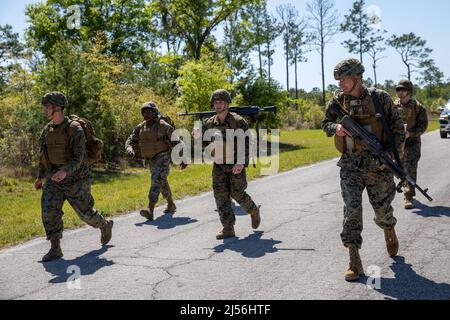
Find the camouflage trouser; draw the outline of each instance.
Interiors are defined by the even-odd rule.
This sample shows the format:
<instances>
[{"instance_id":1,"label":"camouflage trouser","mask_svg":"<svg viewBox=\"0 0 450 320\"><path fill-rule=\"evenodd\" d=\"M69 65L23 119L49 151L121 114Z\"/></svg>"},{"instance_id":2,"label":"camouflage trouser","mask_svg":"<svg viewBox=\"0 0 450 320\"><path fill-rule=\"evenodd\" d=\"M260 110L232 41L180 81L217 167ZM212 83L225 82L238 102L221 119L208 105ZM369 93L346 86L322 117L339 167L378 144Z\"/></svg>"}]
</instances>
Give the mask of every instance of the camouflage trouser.
<instances>
[{"instance_id":1,"label":"camouflage trouser","mask_svg":"<svg viewBox=\"0 0 450 320\"><path fill-rule=\"evenodd\" d=\"M362 193L366 187L370 202L375 212L374 222L383 229L395 226L397 221L393 214L393 209L391 204L395 196L395 185L392 173L386 169L383 173L381 170L373 171L357 169L353 170L342 168L340 174L342 195L344 202L344 213L343 230L341 234L341 240L346 247L351 244L356 244L360 249L362 245L362 239L361 235L363 228L362 205Z\"/></svg>"},{"instance_id":2,"label":"camouflage trouser","mask_svg":"<svg viewBox=\"0 0 450 320\"><path fill-rule=\"evenodd\" d=\"M62 210L64 201L67 200L77 214L84 222L93 227L98 228L104 226L106 221L94 208L94 200L91 194L91 182L90 178L75 181L69 184L63 182L59 183L53 181L49 179L45 182L41 199L42 219L48 240L56 240L62 238L63 228L63 222L62 217L64 213Z\"/></svg>"},{"instance_id":3,"label":"camouflage trouser","mask_svg":"<svg viewBox=\"0 0 450 320\"><path fill-rule=\"evenodd\" d=\"M224 227L229 226L234 226L235 222L235 216L231 204L231 198L237 201L240 206L249 214L257 211L258 209L256 205L249 195L246 193L247 183L245 167L240 174L236 175L232 173L233 165L220 165L214 164L212 173L213 189L215 199L221 222Z\"/></svg>"},{"instance_id":4,"label":"camouflage trouser","mask_svg":"<svg viewBox=\"0 0 450 320\"><path fill-rule=\"evenodd\" d=\"M421 141L414 141L407 140L405 147L403 162L403 165L408 174L417 182L417 173L418 163L420 159L421 155ZM416 195L415 188L407 183L405 185L405 198L411 198Z\"/></svg>"},{"instance_id":5,"label":"camouflage trouser","mask_svg":"<svg viewBox=\"0 0 450 320\"><path fill-rule=\"evenodd\" d=\"M150 202L157 203L160 193L162 193L163 197L167 199L171 194L171 190L167 179L169 174L170 168L170 152L164 152L159 154L153 159L150 162L151 180L151 184L148 196Z\"/></svg>"}]
</instances>

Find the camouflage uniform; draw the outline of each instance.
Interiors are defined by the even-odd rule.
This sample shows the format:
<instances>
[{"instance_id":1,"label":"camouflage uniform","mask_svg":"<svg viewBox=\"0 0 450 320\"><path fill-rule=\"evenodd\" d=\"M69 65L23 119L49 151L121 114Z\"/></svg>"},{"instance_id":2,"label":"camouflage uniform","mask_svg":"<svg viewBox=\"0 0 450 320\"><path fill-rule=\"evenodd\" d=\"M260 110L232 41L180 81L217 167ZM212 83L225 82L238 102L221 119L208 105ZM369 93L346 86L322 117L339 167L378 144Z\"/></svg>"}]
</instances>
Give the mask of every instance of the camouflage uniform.
<instances>
[{"instance_id":1,"label":"camouflage uniform","mask_svg":"<svg viewBox=\"0 0 450 320\"><path fill-rule=\"evenodd\" d=\"M222 225L227 228L234 226L235 222L235 216L231 204L231 198L237 201L242 208L249 214L253 214L260 211L249 195L245 191L247 187L246 169L244 168L240 174L233 174L232 171L234 164L228 164L227 160L224 164L214 162L212 174L213 188L214 196ZM222 138L226 139L226 130L231 129L235 130L242 129L245 133L248 129L248 124L242 117L234 113L229 112L223 123L220 123L217 115L210 118L203 127L203 131L210 129L217 129L221 131ZM245 141L245 153L244 166L247 167L249 162L249 142L247 138ZM234 149L234 159L233 163L239 163L236 143Z\"/></svg>"},{"instance_id":2,"label":"camouflage uniform","mask_svg":"<svg viewBox=\"0 0 450 320\"><path fill-rule=\"evenodd\" d=\"M82 161L86 151L86 139L82 126L71 121L71 125L76 127L73 135L69 136L68 145L69 157L68 162L64 165L51 165L48 167L41 161L38 172L38 178L42 179L46 178L41 199L42 219L48 240L57 240L62 238L63 228L63 223L62 219L63 213L62 209L65 200L67 200L81 219L89 225L96 228L101 228L106 226L106 220L93 208L94 204L94 200L91 194L91 176L90 167ZM67 172L67 177L60 182L51 181L51 177L59 170L63 170ZM64 120L60 125L49 124L49 130L57 130L69 125L69 120L66 116ZM45 137L46 130L41 133L40 142L41 155L47 149Z\"/></svg>"},{"instance_id":3,"label":"camouflage uniform","mask_svg":"<svg viewBox=\"0 0 450 320\"><path fill-rule=\"evenodd\" d=\"M338 164L340 171L342 196L344 201L344 213L343 230L341 234L341 239L345 247L353 245L360 249L362 245L362 239L361 234L363 229L362 208L362 192L367 188L369 200L375 212L375 223L384 230L394 227L396 223L391 204L395 195L395 185L392 172L388 169L381 171L380 164L365 147L360 147L357 151L349 149L345 150ZM383 108L388 126L395 138L396 147L400 151L404 140L404 128L403 123L389 95L380 89L376 93ZM337 91L333 99L352 116L358 116L362 118L368 114L369 106L373 106L371 97L368 89L364 88L362 96L358 97L346 96L341 91ZM334 137L339 120L330 103L323 120L322 127L329 137Z\"/></svg>"},{"instance_id":4,"label":"camouflage uniform","mask_svg":"<svg viewBox=\"0 0 450 320\"><path fill-rule=\"evenodd\" d=\"M404 153L402 161L404 168L411 177L417 182L417 171L418 165L421 155L421 135L425 133L428 127L428 118L426 109L415 99L410 99L406 105L401 104L400 99L396 99L395 105L404 123L407 123L412 120L415 122L415 126L407 128L411 136L406 140L405 145ZM405 198L411 200L415 195L415 188L407 184L405 187ZM408 119L412 117L415 119Z\"/></svg>"},{"instance_id":5,"label":"camouflage uniform","mask_svg":"<svg viewBox=\"0 0 450 320\"><path fill-rule=\"evenodd\" d=\"M171 138L174 128L166 122L158 117L151 123L143 122L135 128L127 140L125 145L126 149L133 147L139 144L141 130L146 129L153 129L157 130L159 136L158 139L166 141L167 149L146 160L148 160L151 176L151 185L148 196L150 202L157 203L161 192L163 196L166 199L172 196L171 190L167 179L170 171L171 149L177 142L172 142ZM157 125L157 129L153 128Z\"/></svg>"}]
</instances>

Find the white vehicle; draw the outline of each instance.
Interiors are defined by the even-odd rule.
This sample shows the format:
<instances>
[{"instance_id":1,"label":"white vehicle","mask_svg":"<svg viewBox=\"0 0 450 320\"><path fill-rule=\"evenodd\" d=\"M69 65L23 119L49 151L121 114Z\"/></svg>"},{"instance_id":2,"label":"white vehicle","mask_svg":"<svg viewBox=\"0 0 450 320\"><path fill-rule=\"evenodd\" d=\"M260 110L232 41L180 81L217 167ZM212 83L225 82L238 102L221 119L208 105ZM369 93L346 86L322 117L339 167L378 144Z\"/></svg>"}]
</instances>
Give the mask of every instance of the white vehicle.
<instances>
[{"instance_id":1,"label":"white vehicle","mask_svg":"<svg viewBox=\"0 0 450 320\"><path fill-rule=\"evenodd\" d=\"M450 101L449 101L446 106L441 108L442 110L442 112L440 116L440 134L442 139L446 139L448 134L450 133L450 119L449 121L450 113Z\"/></svg>"}]
</instances>

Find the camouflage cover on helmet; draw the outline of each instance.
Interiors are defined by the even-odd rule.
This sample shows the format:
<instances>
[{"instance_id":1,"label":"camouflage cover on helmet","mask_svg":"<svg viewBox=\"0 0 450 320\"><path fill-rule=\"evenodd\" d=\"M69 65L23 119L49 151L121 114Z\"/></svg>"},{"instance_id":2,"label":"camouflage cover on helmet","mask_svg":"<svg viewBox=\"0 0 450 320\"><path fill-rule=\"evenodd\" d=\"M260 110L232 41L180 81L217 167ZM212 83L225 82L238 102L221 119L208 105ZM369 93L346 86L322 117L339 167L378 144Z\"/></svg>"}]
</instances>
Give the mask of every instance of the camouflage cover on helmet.
<instances>
[{"instance_id":1,"label":"camouflage cover on helmet","mask_svg":"<svg viewBox=\"0 0 450 320\"><path fill-rule=\"evenodd\" d=\"M359 60L355 59L345 59L336 65L334 69L334 76L335 80L340 80L344 77L346 76L357 75L361 75L365 72L365 68L364 67L360 62Z\"/></svg>"},{"instance_id":2,"label":"camouflage cover on helmet","mask_svg":"<svg viewBox=\"0 0 450 320\"><path fill-rule=\"evenodd\" d=\"M46 94L45 94L41 101L41 104L44 105L49 103L50 104L64 108L68 106L68 102L66 97L63 93L59 92L51 92Z\"/></svg>"},{"instance_id":3,"label":"camouflage cover on helmet","mask_svg":"<svg viewBox=\"0 0 450 320\"><path fill-rule=\"evenodd\" d=\"M141 114L143 114L143 112L145 109L149 109L154 111L158 114L160 113L159 110L154 102L150 101L145 103L144 103L141 108Z\"/></svg>"},{"instance_id":4,"label":"camouflage cover on helmet","mask_svg":"<svg viewBox=\"0 0 450 320\"><path fill-rule=\"evenodd\" d=\"M226 101L224 102L231 103L232 101L231 96L229 92L223 89L218 89L220 90L217 90L212 93L210 101L212 107L214 102L216 100Z\"/></svg>"},{"instance_id":5,"label":"camouflage cover on helmet","mask_svg":"<svg viewBox=\"0 0 450 320\"><path fill-rule=\"evenodd\" d=\"M410 92L412 93L413 91L413 85L411 81L404 79L399 81L396 87L396 90L405 89Z\"/></svg>"}]
</instances>

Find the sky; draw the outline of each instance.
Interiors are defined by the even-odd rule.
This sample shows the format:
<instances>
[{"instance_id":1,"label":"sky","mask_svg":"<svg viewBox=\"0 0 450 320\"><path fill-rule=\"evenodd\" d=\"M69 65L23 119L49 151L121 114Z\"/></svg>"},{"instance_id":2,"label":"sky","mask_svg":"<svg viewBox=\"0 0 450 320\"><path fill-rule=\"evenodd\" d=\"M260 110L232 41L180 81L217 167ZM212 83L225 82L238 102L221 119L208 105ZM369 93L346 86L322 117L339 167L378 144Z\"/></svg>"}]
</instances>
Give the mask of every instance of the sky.
<instances>
[{"instance_id":1,"label":"sky","mask_svg":"<svg viewBox=\"0 0 450 320\"><path fill-rule=\"evenodd\" d=\"M381 28L387 30L389 36L393 34L414 33L427 41L427 46L434 50L431 56L445 76L446 81L450 76L450 63L448 59L450 51L450 23L448 22L450 10L450 0L430 0L426 1L414 0L366 0L367 7L377 8L382 22ZM27 25L24 10L27 4L38 2L40 0L0 0L0 25L9 24L13 26L13 30L22 35ZM337 84L333 77L333 68L340 60L350 57L359 58L359 55L352 55L343 47L342 42L352 37L350 33L339 33L333 38L331 43L327 45L325 53L325 72L326 84ZM315 87L321 87L321 78L320 55L317 51L312 51L307 55L308 61L299 65L298 75L299 87L308 91ZM394 49L388 47L383 54L387 57L380 61L377 72L378 76L378 82L382 83L386 80L392 80L397 81L405 76L406 68L402 62L400 56ZM272 70L273 77L286 89L285 61L283 51L283 45L280 37L277 41ZM271 13L276 16L276 6L289 3L295 6L301 17L307 16L306 6L307 0L268 0L268 8ZM335 0L335 7L341 19L351 9L354 0ZM373 78L373 73L371 68L369 56L363 56L366 71L365 77ZM290 87L294 84L293 67L290 77ZM252 56L252 60L256 67L257 63L256 56Z\"/></svg>"}]
</instances>

